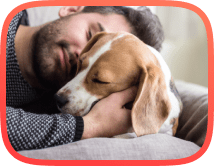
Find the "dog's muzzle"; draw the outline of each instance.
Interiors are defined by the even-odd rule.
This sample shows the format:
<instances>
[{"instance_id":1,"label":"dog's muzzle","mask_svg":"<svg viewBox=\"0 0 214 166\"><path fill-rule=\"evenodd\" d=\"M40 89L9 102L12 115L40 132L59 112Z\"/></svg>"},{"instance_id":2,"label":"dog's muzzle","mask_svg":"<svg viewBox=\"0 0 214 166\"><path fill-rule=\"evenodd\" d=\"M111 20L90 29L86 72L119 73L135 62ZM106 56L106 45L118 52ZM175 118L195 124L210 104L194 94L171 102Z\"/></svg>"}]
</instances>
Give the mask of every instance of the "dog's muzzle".
<instances>
[{"instance_id":1,"label":"dog's muzzle","mask_svg":"<svg viewBox=\"0 0 214 166\"><path fill-rule=\"evenodd\" d=\"M63 97L56 94L55 93L54 98L55 100L59 109L60 109L69 101Z\"/></svg>"}]
</instances>

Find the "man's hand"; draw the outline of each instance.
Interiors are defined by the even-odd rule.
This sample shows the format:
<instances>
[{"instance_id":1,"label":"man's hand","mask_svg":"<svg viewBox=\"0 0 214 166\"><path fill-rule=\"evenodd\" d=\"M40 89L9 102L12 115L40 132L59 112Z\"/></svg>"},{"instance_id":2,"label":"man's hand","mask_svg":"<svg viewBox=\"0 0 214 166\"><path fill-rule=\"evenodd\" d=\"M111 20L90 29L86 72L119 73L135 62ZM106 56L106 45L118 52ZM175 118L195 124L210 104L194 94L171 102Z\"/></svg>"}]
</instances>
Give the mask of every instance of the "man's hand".
<instances>
[{"instance_id":1,"label":"man's hand","mask_svg":"<svg viewBox=\"0 0 214 166\"><path fill-rule=\"evenodd\" d=\"M137 89L136 87L133 87L126 90L112 94L111 95L95 104L95 105L92 109L87 115L83 117L84 123L84 129L82 137L82 139L97 137L112 137L112 136L121 134L126 133L131 126L131 110L125 109L124 105L129 102L134 101L135 97L136 97Z\"/></svg>"}]
</instances>

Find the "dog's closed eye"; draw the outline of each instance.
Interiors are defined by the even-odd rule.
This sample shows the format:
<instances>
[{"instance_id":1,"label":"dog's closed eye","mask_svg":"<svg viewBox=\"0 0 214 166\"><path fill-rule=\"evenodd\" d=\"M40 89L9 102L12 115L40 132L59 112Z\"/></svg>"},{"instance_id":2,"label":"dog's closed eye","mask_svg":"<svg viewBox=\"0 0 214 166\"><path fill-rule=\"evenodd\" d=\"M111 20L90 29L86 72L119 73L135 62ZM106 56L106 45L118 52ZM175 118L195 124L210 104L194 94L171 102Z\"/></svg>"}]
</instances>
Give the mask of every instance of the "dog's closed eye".
<instances>
[{"instance_id":1,"label":"dog's closed eye","mask_svg":"<svg viewBox=\"0 0 214 166\"><path fill-rule=\"evenodd\" d=\"M95 83L102 84L110 84L110 82L105 82L100 80L96 78L95 78L91 80Z\"/></svg>"}]
</instances>

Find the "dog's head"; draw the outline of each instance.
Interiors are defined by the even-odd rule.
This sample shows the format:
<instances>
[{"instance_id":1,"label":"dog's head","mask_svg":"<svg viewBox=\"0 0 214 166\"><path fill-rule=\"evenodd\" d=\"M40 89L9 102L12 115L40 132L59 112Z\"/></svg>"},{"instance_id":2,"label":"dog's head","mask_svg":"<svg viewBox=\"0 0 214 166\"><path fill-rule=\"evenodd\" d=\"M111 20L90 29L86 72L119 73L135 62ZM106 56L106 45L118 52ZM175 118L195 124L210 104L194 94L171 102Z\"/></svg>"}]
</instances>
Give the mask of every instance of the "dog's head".
<instances>
[{"instance_id":1,"label":"dog's head","mask_svg":"<svg viewBox=\"0 0 214 166\"><path fill-rule=\"evenodd\" d=\"M94 103L106 97L112 93L124 90L134 85L138 85L138 92L132 108L132 121L134 130L138 136L158 132L158 131L170 112L171 106L167 92L165 77L158 60L154 54L150 50L146 44L145 44L136 37L127 33L107 33L103 32L94 36L89 42L80 55L80 60L78 63L78 69L75 77L57 92L58 105L63 113L69 113L78 116L84 116L89 112Z\"/></svg>"}]
</instances>

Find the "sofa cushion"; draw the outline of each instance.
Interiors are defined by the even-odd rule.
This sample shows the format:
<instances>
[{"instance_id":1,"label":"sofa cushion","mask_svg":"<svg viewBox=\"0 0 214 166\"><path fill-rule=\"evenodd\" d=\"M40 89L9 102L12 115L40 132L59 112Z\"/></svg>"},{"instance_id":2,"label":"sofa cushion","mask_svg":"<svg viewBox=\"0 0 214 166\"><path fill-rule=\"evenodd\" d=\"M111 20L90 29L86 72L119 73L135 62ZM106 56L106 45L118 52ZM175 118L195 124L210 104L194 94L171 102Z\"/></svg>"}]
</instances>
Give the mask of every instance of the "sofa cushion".
<instances>
[{"instance_id":1,"label":"sofa cushion","mask_svg":"<svg viewBox=\"0 0 214 166\"><path fill-rule=\"evenodd\" d=\"M194 84L181 81L176 81L176 86L181 97L181 98L183 105L183 110L180 116L178 129L177 132L176 137L191 141L195 143L200 146L202 146L206 137L207 128L208 112L208 88L204 87Z\"/></svg>"},{"instance_id":2,"label":"sofa cushion","mask_svg":"<svg viewBox=\"0 0 214 166\"><path fill-rule=\"evenodd\" d=\"M65 145L63 145L56 147L39 150L34 150L24 151L18 152L22 155L31 158L39 159L58 160L156 160L177 159L184 158L192 155L196 153L200 148L200 147L193 143L189 141L187 141L174 137L164 134L153 134L131 139L109 138L95 138L83 140Z\"/></svg>"}]
</instances>

